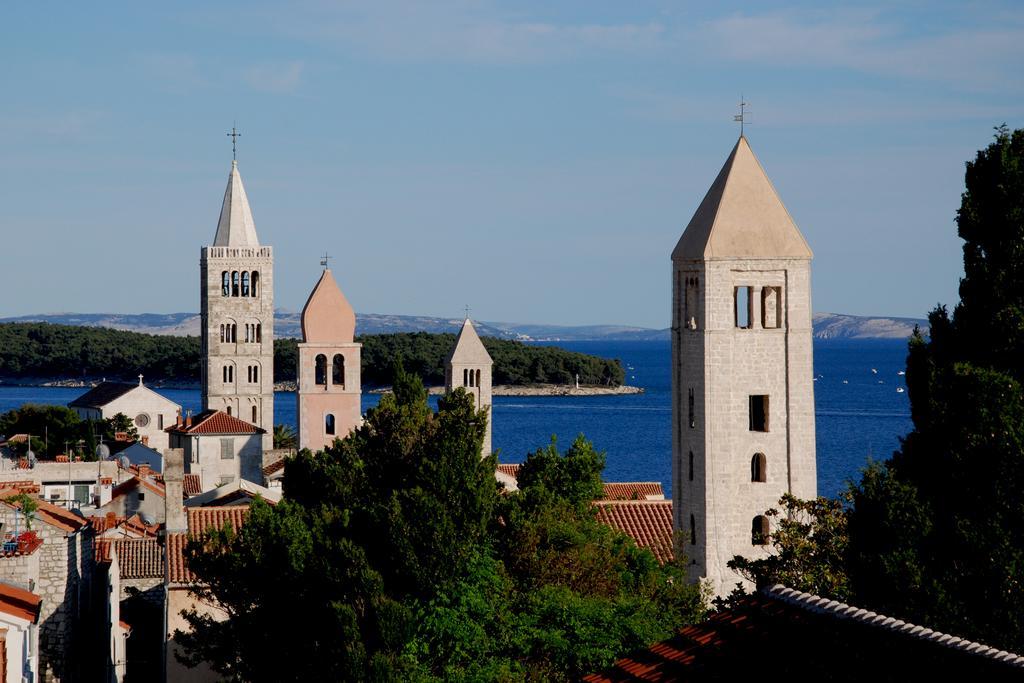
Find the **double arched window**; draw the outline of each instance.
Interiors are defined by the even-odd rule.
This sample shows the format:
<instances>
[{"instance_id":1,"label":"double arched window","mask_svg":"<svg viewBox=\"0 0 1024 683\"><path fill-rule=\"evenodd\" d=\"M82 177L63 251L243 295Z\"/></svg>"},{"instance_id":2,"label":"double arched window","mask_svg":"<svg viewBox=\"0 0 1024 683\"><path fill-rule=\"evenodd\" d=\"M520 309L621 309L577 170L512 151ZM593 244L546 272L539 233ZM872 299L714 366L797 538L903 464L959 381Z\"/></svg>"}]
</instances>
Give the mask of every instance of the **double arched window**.
<instances>
[{"instance_id":1,"label":"double arched window","mask_svg":"<svg viewBox=\"0 0 1024 683\"><path fill-rule=\"evenodd\" d=\"M248 380L249 383L259 383L259 365L250 365L247 370Z\"/></svg>"},{"instance_id":2,"label":"double arched window","mask_svg":"<svg viewBox=\"0 0 1024 683\"><path fill-rule=\"evenodd\" d=\"M222 377L224 383L229 384L234 382L234 366L229 364L225 364L222 369Z\"/></svg>"}]
</instances>

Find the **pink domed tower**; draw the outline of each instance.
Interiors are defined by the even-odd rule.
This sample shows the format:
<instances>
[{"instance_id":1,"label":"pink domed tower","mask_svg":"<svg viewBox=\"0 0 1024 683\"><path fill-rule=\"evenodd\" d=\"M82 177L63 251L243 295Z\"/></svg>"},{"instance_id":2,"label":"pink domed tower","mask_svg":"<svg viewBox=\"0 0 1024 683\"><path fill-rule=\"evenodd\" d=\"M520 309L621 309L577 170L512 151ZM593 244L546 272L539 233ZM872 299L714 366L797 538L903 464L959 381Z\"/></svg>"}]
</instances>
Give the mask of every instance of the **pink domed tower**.
<instances>
[{"instance_id":1,"label":"pink domed tower","mask_svg":"<svg viewBox=\"0 0 1024 683\"><path fill-rule=\"evenodd\" d=\"M354 343L355 313L337 285L330 270L325 267L322 276L312 292L303 310L301 319L303 340L298 346L297 416L299 447L317 451L329 446L337 438L343 438L361 422L360 344Z\"/></svg>"}]
</instances>

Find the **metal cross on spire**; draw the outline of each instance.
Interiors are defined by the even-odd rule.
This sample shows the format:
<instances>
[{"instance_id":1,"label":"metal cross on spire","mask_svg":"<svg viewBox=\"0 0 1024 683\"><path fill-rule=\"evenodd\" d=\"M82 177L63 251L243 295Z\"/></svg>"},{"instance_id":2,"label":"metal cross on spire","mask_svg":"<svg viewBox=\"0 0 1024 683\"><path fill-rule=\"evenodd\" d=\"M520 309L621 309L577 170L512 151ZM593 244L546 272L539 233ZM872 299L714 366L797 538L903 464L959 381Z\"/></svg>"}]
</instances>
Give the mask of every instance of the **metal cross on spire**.
<instances>
[{"instance_id":1,"label":"metal cross on spire","mask_svg":"<svg viewBox=\"0 0 1024 683\"><path fill-rule=\"evenodd\" d=\"M747 108L750 104L746 102L741 94L741 102L739 103L740 111L739 115L734 115L734 122L739 122L741 125L741 137L744 135L744 126L747 121Z\"/></svg>"},{"instance_id":2,"label":"metal cross on spire","mask_svg":"<svg viewBox=\"0 0 1024 683\"><path fill-rule=\"evenodd\" d=\"M242 134L237 131L236 127L233 125L231 132L226 134L227 136L232 138L232 145L233 161L237 161L237 150L236 145L238 136L239 138Z\"/></svg>"},{"instance_id":3,"label":"metal cross on spire","mask_svg":"<svg viewBox=\"0 0 1024 683\"><path fill-rule=\"evenodd\" d=\"M320 262L321 266L327 269L328 267L328 260L334 258L325 252L321 257Z\"/></svg>"}]
</instances>

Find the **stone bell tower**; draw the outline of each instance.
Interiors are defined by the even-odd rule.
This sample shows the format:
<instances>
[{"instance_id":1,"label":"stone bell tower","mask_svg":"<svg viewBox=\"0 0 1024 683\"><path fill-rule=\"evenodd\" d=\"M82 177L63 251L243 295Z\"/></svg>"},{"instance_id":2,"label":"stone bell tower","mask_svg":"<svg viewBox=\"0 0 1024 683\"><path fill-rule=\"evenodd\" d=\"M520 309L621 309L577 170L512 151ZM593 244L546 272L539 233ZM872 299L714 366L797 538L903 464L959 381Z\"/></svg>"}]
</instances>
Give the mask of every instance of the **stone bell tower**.
<instances>
[{"instance_id":1,"label":"stone bell tower","mask_svg":"<svg viewBox=\"0 0 1024 683\"><path fill-rule=\"evenodd\" d=\"M201 276L201 306L202 398L203 408L221 410L266 430L264 449L272 448L274 382L273 373L273 255L271 247L259 245L251 211L238 169L237 162L233 160L213 245L202 247L200 264Z\"/></svg>"},{"instance_id":2,"label":"stone bell tower","mask_svg":"<svg viewBox=\"0 0 1024 683\"><path fill-rule=\"evenodd\" d=\"M468 316L464 322L452 351L447 358L445 366L446 391L450 392L458 387L462 387L475 398L475 409L486 411L487 422L482 451L483 456L492 454L492 370L493 362Z\"/></svg>"},{"instance_id":3,"label":"stone bell tower","mask_svg":"<svg viewBox=\"0 0 1024 683\"><path fill-rule=\"evenodd\" d=\"M777 505L783 492L810 499L816 495L816 477L810 279L811 250L779 198L746 139L742 134L672 253L673 510L680 550L690 563L690 579L707 579L716 595L726 594L741 578L725 565L734 556L762 557L772 527L763 512Z\"/></svg>"},{"instance_id":4,"label":"stone bell tower","mask_svg":"<svg viewBox=\"0 0 1024 683\"><path fill-rule=\"evenodd\" d=\"M310 295L301 315L303 341L298 346L298 369L297 414L299 447L319 451L333 443L336 438L343 438L361 423L361 344L354 342L355 314L326 265L326 257L322 263L325 267L320 279Z\"/></svg>"}]
</instances>

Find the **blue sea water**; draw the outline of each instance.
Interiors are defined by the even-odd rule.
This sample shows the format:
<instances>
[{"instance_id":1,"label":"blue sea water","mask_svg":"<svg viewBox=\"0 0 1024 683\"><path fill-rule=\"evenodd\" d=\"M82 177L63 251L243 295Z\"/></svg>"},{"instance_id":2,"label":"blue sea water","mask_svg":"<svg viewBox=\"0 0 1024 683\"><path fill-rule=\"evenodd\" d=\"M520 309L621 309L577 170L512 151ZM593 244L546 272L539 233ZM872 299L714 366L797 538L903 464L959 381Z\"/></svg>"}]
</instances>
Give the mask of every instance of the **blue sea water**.
<instances>
[{"instance_id":1,"label":"blue sea water","mask_svg":"<svg viewBox=\"0 0 1024 683\"><path fill-rule=\"evenodd\" d=\"M627 370L627 383L645 388L645 393L637 395L582 397L495 397L493 408L493 442L502 462L521 462L528 453L549 443L552 436L557 435L559 445L566 448L580 432L607 454L605 479L611 481L660 481L670 495L671 452L670 344L667 340L652 342L560 342L564 348L620 359ZM895 390L906 385L897 373L905 367L906 345L903 341L860 340L856 341L816 341L814 348L818 492L832 497L845 486L845 482L856 477L869 458L884 460L899 446L899 439L911 429L908 395ZM0 413L27 403L66 404L82 393L83 389L0 386ZM280 393L275 396L275 422L295 425L295 394ZM198 413L201 399L198 390L160 390L165 396ZM378 395L363 395L363 411L377 404Z\"/></svg>"}]
</instances>

